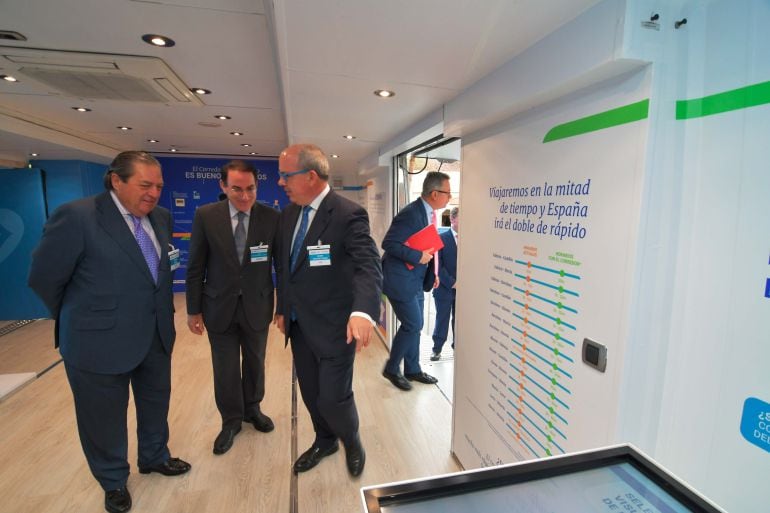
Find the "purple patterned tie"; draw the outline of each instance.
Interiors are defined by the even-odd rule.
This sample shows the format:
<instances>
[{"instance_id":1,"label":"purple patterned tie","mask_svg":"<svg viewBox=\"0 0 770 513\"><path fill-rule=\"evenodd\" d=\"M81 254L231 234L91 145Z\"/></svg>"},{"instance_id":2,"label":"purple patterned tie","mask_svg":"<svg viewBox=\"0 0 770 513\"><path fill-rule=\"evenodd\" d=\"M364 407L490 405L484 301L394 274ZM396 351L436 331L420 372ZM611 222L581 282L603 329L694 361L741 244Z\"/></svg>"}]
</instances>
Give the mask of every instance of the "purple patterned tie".
<instances>
[{"instance_id":1,"label":"purple patterned tie","mask_svg":"<svg viewBox=\"0 0 770 513\"><path fill-rule=\"evenodd\" d=\"M154 281L157 283L158 275L159 257L156 251L156 249L150 237L143 228L141 223L141 219L129 213L134 226L134 235L150 271Z\"/></svg>"}]
</instances>

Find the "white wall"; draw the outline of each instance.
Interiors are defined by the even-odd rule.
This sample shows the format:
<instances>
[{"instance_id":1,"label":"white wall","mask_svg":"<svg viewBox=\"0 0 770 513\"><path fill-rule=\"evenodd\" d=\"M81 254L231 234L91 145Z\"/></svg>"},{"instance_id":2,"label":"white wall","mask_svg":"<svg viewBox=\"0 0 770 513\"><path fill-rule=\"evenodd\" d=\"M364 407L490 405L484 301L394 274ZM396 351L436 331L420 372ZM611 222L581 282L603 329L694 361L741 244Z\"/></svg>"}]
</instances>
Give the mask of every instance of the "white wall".
<instances>
[{"instance_id":1,"label":"white wall","mask_svg":"<svg viewBox=\"0 0 770 513\"><path fill-rule=\"evenodd\" d=\"M642 243L652 250L654 244L667 245L663 251L670 257L665 264L641 269L638 284L655 282L660 293L670 298L670 311L660 321L641 314L657 296L648 287L638 295L631 345L640 352L658 336L668 345L654 375L664 374L655 392L646 394L647 403L658 401L659 414L641 422L656 424L653 455L731 512L768 510L764 485L770 472L770 443L755 437L753 444L740 433L744 403L751 396L770 404L770 298L764 297L766 281L770 274L770 173L767 162L770 155L770 105L765 104L697 118L680 120L661 126L662 135L651 149L654 165L648 174L669 174L673 179L648 182L647 202L652 209L658 204L655 195L674 197L673 205L664 206L672 217L649 220ZM661 77L661 93L670 106L673 99L693 99L770 81L770 60L766 57L770 42L770 3L758 0L724 1L688 2L683 11L689 21L678 39L672 42L675 66ZM642 375L632 376L634 361L629 359L626 390L644 398ZM640 411L630 401L623 412L626 423L619 436L638 434L632 426ZM770 86L766 86L764 95L770 100ZM675 90L677 98L665 94ZM673 191L664 188L673 182ZM758 418L750 419L757 428Z\"/></svg>"},{"instance_id":2,"label":"white wall","mask_svg":"<svg viewBox=\"0 0 770 513\"><path fill-rule=\"evenodd\" d=\"M765 0L656 1L650 0L607 0L467 90L444 108L447 131L463 138L463 185L464 239L461 245L458 296L459 340L476 340L475 347L457 347L454 450L468 468L531 457L503 428L517 409L496 403L489 370L494 369L490 325L501 322L492 317L490 282L496 271L493 253L519 255L526 244L551 256L558 245L529 234L495 231L490 185L534 185L545 178L596 176L590 200L592 231L589 243L559 241L569 253L581 255L590 298L583 301L580 327L586 337L597 331L611 350L609 372L600 379L576 364L577 393L572 395L571 426L565 450L629 441L636 444L729 512L767 511L764 482L770 473L770 432L763 440L760 421L770 414L770 405L760 407L745 419L744 404L770 404L770 299L764 296L770 272L770 129L770 83L770 3ZM649 97L649 117L643 121L544 145L537 136L548 126L643 97ZM750 93L761 104L691 119L676 119L676 103L758 84ZM643 26L653 12L659 14L658 28ZM618 171L612 194L603 189L611 180L613 167ZM474 230L485 240L467 245ZM688 23L677 29L672 25L685 17Z\"/></svg>"}]
</instances>

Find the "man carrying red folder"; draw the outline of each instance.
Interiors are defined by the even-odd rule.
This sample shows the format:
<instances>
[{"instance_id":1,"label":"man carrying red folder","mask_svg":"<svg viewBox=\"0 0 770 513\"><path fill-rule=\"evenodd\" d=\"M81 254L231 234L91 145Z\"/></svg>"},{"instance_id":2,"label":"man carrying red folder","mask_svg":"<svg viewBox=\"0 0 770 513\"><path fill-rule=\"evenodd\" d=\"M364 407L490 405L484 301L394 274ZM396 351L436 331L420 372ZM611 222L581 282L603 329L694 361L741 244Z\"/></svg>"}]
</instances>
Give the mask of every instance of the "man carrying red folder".
<instances>
[{"instance_id":1,"label":"man carrying red folder","mask_svg":"<svg viewBox=\"0 0 770 513\"><path fill-rule=\"evenodd\" d=\"M383 291L388 298L401 325L393 339L390 355L382 374L400 390L411 390L411 381L434 385L438 381L421 370L419 359L420 332L423 325L423 283L434 252L440 248L440 240L429 246L434 229L417 234L431 224L435 225L436 211L445 207L451 198L449 175L439 172L430 172L425 176L421 197L403 208L394 218L382 244L384 252L382 265L384 278ZM402 359L404 363L403 374L400 369ZM434 286L438 285L438 278Z\"/></svg>"}]
</instances>

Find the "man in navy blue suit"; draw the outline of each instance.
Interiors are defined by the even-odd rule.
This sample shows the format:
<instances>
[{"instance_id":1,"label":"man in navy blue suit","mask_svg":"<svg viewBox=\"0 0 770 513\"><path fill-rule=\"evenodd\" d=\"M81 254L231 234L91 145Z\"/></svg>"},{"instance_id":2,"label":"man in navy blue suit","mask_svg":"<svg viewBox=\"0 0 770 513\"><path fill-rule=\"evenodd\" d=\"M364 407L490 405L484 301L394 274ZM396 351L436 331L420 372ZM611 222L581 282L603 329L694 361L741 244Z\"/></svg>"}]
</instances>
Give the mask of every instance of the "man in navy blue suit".
<instances>
[{"instance_id":1,"label":"man in navy blue suit","mask_svg":"<svg viewBox=\"0 0 770 513\"><path fill-rule=\"evenodd\" d=\"M452 345L454 349L455 329L456 269L457 255L457 242L459 223L459 207L453 207L450 212L450 230L443 232L441 236L444 246L440 252L439 263L439 286L433 289L433 295L436 307L436 320L432 337L434 342L430 361L440 361L441 352L448 335L449 323L451 314L453 341Z\"/></svg>"},{"instance_id":2,"label":"man in navy blue suit","mask_svg":"<svg viewBox=\"0 0 770 513\"><path fill-rule=\"evenodd\" d=\"M435 220L436 210L444 208L451 198L449 176L440 172L429 172L424 179L421 197L404 207L394 218L384 238L382 245L385 252L382 260L384 278L383 291L388 298L401 325L392 341L390 356L383 371L383 376L399 389L409 391L412 387L410 380L428 384L436 384L436 378L422 371L419 362L419 352L420 334L423 324L423 285L429 263L431 263L433 248L423 251L417 250L404 245L408 238ZM402 375L399 364L404 361L404 370ZM438 276L434 288L439 281Z\"/></svg>"},{"instance_id":3,"label":"man in navy blue suit","mask_svg":"<svg viewBox=\"0 0 770 513\"><path fill-rule=\"evenodd\" d=\"M190 470L190 464L170 456L168 445L169 432L167 418L171 385L170 374L171 354L175 338L172 275L169 252L172 223L169 211L157 205L163 184L160 163L146 152L130 151L119 154L112 162L104 178L106 192L63 205L54 212L46 223L41 241L33 254L29 284L47 306L56 322L55 339L63 358L66 373L73 393L79 436L90 470L105 491L105 509L112 513L121 513L131 509L131 497L126 486L129 473L127 458L127 409L131 385L136 409L139 472L178 476Z\"/></svg>"},{"instance_id":4,"label":"man in navy blue suit","mask_svg":"<svg viewBox=\"0 0 770 513\"><path fill-rule=\"evenodd\" d=\"M365 452L359 436L359 419L352 388L354 361L357 350L368 345L375 322L379 316L382 275L378 251L370 233L368 214L363 207L333 192L329 185L329 162L321 149L311 144L295 144L285 149L279 156L279 181L291 202L281 213L276 244L277 301L275 323L291 346L301 395L311 418L315 434L315 441L293 464L294 473L305 472L315 467L324 458L338 451L340 439L345 449L347 470L352 477L360 477L365 463Z\"/></svg>"}]
</instances>

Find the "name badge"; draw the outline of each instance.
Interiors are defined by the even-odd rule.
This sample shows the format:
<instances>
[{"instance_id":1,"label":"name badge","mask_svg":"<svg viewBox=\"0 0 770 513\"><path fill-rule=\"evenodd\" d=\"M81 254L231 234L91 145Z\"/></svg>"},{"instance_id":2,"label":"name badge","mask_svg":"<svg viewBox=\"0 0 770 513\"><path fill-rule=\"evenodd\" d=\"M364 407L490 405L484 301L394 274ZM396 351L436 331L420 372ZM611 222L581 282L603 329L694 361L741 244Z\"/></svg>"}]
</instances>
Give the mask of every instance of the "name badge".
<instances>
[{"instance_id":1,"label":"name badge","mask_svg":"<svg viewBox=\"0 0 770 513\"><path fill-rule=\"evenodd\" d=\"M330 244L319 245L307 247L309 264L310 267L325 266L331 266Z\"/></svg>"},{"instance_id":2,"label":"name badge","mask_svg":"<svg viewBox=\"0 0 770 513\"><path fill-rule=\"evenodd\" d=\"M173 249L168 252L170 267L170 271L174 271L180 267L180 249Z\"/></svg>"},{"instance_id":3,"label":"name badge","mask_svg":"<svg viewBox=\"0 0 770 513\"><path fill-rule=\"evenodd\" d=\"M258 245L260 246L250 246L250 263L263 262L268 262L268 253L269 245L263 244Z\"/></svg>"}]
</instances>

